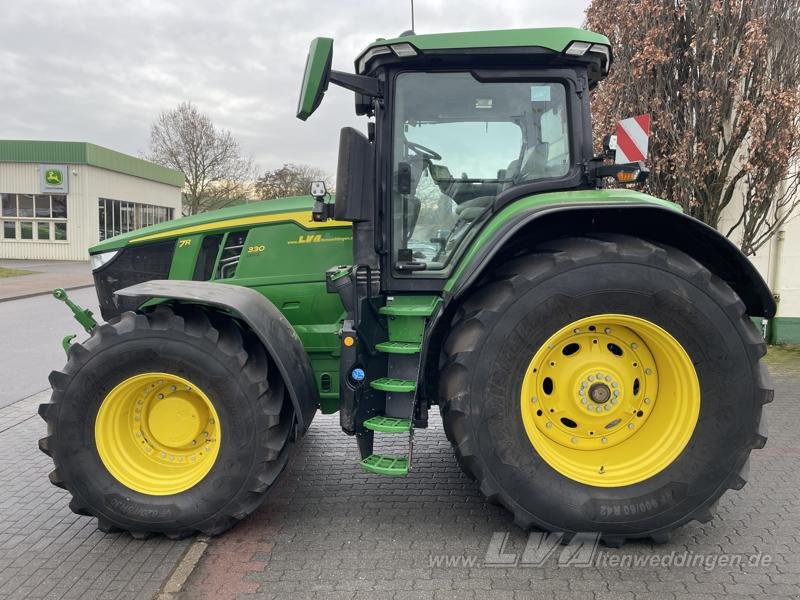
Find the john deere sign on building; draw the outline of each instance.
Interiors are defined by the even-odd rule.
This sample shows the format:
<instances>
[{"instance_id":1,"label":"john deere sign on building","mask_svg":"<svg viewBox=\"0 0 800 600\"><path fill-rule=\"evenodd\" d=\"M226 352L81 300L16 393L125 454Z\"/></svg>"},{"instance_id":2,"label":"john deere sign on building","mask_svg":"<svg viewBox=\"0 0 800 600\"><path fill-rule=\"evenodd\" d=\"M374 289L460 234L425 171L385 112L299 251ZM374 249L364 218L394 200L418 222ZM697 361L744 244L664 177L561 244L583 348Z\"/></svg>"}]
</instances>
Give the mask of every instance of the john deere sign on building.
<instances>
[{"instance_id":1,"label":"john deere sign on building","mask_svg":"<svg viewBox=\"0 0 800 600\"><path fill-rule=\"evenodd\" d=\"M109 237L180 216L182 177L180 173L140 159L89 143L76 142L22 141L0 140L0 258L86 260L88 247Z\"/></svg>"},{"instance_id":2,"label":"john deere sign on building","mask_svg":"<svg viewBox=\"0 0 800 600\"><path fill-rule=\"evenodd\" d=\"M54 193L59 193L66 194L69 190L69 178L65 175L67 171L66 165L42 165L39 167L40 181L39 192L43 194Z\"/></svg>"}]
</instances>

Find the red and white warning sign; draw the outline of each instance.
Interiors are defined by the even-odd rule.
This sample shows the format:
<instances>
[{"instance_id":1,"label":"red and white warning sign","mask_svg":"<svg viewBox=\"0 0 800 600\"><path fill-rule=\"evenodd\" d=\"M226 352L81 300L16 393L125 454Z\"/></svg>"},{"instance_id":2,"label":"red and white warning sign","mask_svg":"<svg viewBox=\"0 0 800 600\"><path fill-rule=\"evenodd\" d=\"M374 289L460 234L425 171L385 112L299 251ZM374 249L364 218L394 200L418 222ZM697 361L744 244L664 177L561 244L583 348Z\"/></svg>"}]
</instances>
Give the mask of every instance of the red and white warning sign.
<instances>
[{"instance_id":1,"label":"red and white warning sign","mask_svg":"<svg viewBox=\"0 0 800 600\"><path fill-rule=\"evenodd\" d=\"M647 158L650 127L650 114L645 114L622 120L617 122L616 129L616 147L615 164L621 164L642 161Z\"/></svg>"}]
</instances>

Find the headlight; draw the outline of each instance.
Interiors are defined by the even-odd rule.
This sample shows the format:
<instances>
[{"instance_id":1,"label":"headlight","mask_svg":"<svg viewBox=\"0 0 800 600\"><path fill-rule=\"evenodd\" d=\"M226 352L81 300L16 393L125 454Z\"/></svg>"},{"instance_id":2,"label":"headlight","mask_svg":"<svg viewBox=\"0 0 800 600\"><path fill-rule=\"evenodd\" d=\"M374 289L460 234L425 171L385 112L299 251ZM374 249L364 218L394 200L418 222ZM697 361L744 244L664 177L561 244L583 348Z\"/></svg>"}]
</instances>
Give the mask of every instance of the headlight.
<instances>
[{"instance_id":1,"label":"headlight","mask_svg":"<svg viewBox=\"0 0 800 600\"><path fill-rule=\"evenodd\" d=\"M91 270L94 272L107 263L119 253L119 249L114 251L110 251L97 254L90 255L90 262Z\"/></svg>"}]
</instances>

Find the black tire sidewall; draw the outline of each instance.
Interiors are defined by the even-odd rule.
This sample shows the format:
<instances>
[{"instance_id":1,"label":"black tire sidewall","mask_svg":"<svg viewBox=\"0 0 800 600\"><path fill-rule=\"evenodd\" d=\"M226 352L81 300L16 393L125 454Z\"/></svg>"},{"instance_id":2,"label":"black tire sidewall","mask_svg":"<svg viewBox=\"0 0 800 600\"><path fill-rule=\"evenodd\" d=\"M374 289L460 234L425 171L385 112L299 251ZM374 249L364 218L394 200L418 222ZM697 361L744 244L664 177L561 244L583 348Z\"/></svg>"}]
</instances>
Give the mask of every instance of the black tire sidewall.
<instances>
[{"instance_id":1,"label":"black tire sidewall","mask_svg":"<svg viewBox=\"0 0 800 600\"><path fill-rule=\"evenodd\" d=\"M675 526L699 507L722 494L732 473L738 472L751 450L753 417L761 411L756 405L752 363L737 320L706 292L676 272L646 264L613 260L568 269L536 283L514 279L515 293L503 310L479 313L486 335L479 352L471 352L463 360L471 375L468 381L471 437L476 441L485 476L491 477L510 502L548 530L612 532L635 535ZM616 488L588 486L560 475L536 453L525 431L521 417L520 394L523 377L534 354L553 333L580 318L611 313L641 317L664 328L682 345L695 365L701 388L700 417L687 447L667 468L643 482Z\"/></svg>"}]
</instances>

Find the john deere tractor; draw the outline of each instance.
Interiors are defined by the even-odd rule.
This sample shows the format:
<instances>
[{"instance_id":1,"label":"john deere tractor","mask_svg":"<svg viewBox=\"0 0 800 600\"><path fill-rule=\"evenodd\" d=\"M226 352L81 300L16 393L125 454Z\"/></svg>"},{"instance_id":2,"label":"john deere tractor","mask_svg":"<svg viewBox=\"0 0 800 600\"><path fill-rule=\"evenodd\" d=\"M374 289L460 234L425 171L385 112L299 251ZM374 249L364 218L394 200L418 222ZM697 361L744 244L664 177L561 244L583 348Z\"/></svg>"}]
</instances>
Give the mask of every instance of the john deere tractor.
<instances>
[{"instance_id":1,"label":"john deere tractor","mask_svg":"<svg viewBox=\"0 0 800 600\"><path fill-rule=\"evenodd\" d=\"M672 530L692 520L708 522L722 493L744 486L750 450L764 446L762 408L772 397L767 371L759 361L766 349L753 320L774 315L773 295L747 259L717 231L682 213L676 205L623 186L603 187L610 180L634 185L648 175L643 163L613 165L612 150L593 152L589 93L609 72L613 55L606 36L578 29L552 28L418 35L376 40L356 58L354 74L331 70L332 39L318 38L311 43L296 114L304 121L316 110L331 82L355 92L355 112L367 118L365 133L349 127L341 130L335 199L319 181L307 196L247 204L140 229L100 242L90 250L103 324L73 305L90 336L68 346L68 364L51 374L52 400L39 408L49 432L39 445L56 463L50 480L70 493L72 511L97 517L101 530L182 537L198 532L218 535L259 507L317 413L339 412L341 429L357 443L362 469L380 476L406 476L413 468L413 430L427 426L436 405L459 464L487 498L508 508L518 525L565 533L598 532L610 546L635 537L665 542ZM379 452L393 439L403 451Z\"/></svg>"}]
</instances>

